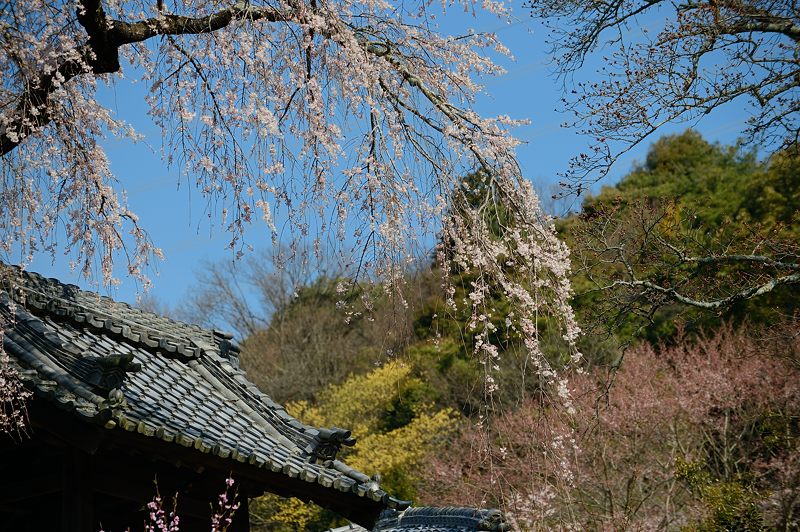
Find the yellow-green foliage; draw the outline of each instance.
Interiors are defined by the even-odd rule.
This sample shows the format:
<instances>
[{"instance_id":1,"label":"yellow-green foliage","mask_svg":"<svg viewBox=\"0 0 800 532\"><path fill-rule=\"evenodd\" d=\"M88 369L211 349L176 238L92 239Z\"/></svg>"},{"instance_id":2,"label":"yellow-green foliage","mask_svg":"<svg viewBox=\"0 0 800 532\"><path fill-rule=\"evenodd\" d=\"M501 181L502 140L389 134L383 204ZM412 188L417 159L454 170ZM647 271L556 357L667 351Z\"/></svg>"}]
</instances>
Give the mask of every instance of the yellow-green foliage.
<instances>
[{"instance_id":1,"label":"yellow-green foliage","mask_svg":"<svg viewBox=\"0 0 800 532\"><path fill-rule=\"evenodd\" d=\"M441 410L433 413L421 413L416 417L409 424L386 433L376 433L362 439L359 445L347 458L349 464L357 469L367 472L380 472L383 486L394 494L402 497L413 498L415 493L414 486L418 470L429 453L444 442L455 428L455 416L451 410Z\"/></svg>"},{"instance_id":2,"label":"yellow-green foliage","mask_svg":"<svg viewBox=\"0 0 800 532\"><path fill-rule=\"evenodd\" d=\"M268 530L272 532L289 532L310 530L312 523L318 522L323 518L324 512L321 508L312 504L308 504L295 498L285 499L273 494L267 494L250 501L251 527L254 531L263 530Z\"/></svg>"},{"instance_id":3,"label":"yellow-green foliage","mask_svg":"<svg viewBox=\"0 0 800 532\"><path fill-rule=\"evenodd\" d=\"M456 415L450 410L433 411L432 406L425 399L425 387L421 381L411 375L411 366L394 361L365 374L353 376L340 385L330 386L321 392L315 405L305 401L287 404L287 411L307 423L318 426L336 426L349 428L358 441L354 449L345 451L347 464L368 474L381 473L383 486L394 494L405 497L413 496L416 470L424 458L456 428Z\"/></svg>"},{"instance_id":4,"label":"yellow-green foliage","mask_svg":"<svg viewBox=\"0 0 800 532\"><path fill-rule=\"evenodd\" d=\"M685 482L688 487L699 494L706 508L706 514L705 518L684 528L686 532L708 532L734 530L749 531L756 531L765 530L759 504L761 497L759 493L740 479L725 481L714 480L709 474L703 462L689 462L679 459L676 463L676 478Z\"/></svg>"},{"instance_id":5,"label":"yellow-green foliage","mask_svg":"<svg viewBox=\"0 0 800 532\"><path fill-rule=\"evenodd\" d=\"M719 482L708 485L702 492L708 515L696 528L698 532L711 532L723 530L736 530L744 532L766 530L759 504L761 497L753 490L740 482L733 481L729 482Z\"/></svg>"},{"instance_id":6,"label":"yellow-green foliage","mask_svg":"<svg viewBox=\"0 0 800 532\"><path fill-rule=\"evenodd\" d=\"M311 425L318 426L336 426L351 429L356 438L362 438L374 432L379 428L383 414L388 411L396 400L410 389L417 388L423 385L420 381L410 376L411 370L409 366L395 362L391 362L366 374L352 376L340 385L330 386L319 392L315 406L304 400L287 404L287 410L296 417Z\"/></svg>"},{"instance_id":7,"label":"yellow-green foliage","mask_svg":"<svg viewBox=\"0 0 800 532\"><path fill-rule=\"evenodd\" d=\"M425 458L443 444L456 428L457 416L451 409L435 410L426 396L426 386L412 375L410 366L397 362L391 362L366 374L352 376L341 384L327 387L318 394L316 402L300 401L286 405L288 412L310 425L326 427L336 426L350 429L358 440L354 449L344 448L340 454L347 464L370 475L381 474L381 486L394 496L414 499L416 482ZM253 510L254 522L263 524L265 530L309 530L323 528L333 523L330 516L317 507L305 504L296 499L282 499L272 496L266 496L256 500Z\"/></svg>"}]
</instances>

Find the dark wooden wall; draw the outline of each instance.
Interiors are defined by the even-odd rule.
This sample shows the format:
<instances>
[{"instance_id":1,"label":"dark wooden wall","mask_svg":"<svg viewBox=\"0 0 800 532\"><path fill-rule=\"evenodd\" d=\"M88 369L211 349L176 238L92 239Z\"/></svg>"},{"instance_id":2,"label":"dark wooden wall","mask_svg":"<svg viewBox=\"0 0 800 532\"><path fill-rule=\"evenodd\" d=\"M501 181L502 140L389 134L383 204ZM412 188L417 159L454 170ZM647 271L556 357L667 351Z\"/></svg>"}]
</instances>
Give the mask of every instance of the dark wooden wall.
<instances>
[{"instance_id":1,"label":"dark wooden wall","mask_svg":"<svg viewBox=\"0 0 800 532\"><path fill-rule=\"evenodd\" d=\"M66 434L60 418L45 428L41 411L36 411L37 419L28 436L16 438L0 436L0 531L31 532L72 532L142 530L148 514L146 505L159 493L168 514L176 503L182 531L209 530L213 505L225 488L225 480L230 473L208 465L184 462L157 448L140 449L122 444L126 439L104 438L106 431L85 423L73 422ZM235 532L248 531L247 486L234 485L240 507L229 530ZM172 450L166 443L163 450Z\"/></svg>"}]
</instances>

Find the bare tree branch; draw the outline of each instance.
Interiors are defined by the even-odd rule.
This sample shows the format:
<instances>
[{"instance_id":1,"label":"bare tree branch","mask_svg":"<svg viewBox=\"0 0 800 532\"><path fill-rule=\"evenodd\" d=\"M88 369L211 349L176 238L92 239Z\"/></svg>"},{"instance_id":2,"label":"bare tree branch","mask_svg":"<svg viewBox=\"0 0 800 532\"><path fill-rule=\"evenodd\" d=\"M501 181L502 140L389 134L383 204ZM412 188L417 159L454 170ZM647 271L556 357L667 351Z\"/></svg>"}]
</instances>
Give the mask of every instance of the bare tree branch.
<instances>
[{"instance_id":1,"label":"bare tree branch","mask_svg":"<svg viewBox=\"0 0 800 532\"><path fill-rule=\"evenodd\" d=\"M556 56L555 67L566 83L583 64L586 57L599 49L603 50L602 65L596 73L598 79L566 87L565 109L574 116L573 125L595 140L590 150L574 157L564 175L564 185L579 194L591 183L603 178L620 156L641 143L666 123L696 121L724 104L736 100L752 106L751 118L744 133L751 142L767 142L786 147L797 141L800 134L800 64L797 59L800 48L800 17L795 0L764 2L756 0L701 0L676 3L663 0L612 0L605 2L574 2L570 0L528 0L533 16L543 17L551 29L551 43ZM652 32L647 26L648 17L666 21Z\"/></svg>"},{"instance_id":2,"label":"bare tree branch","mask_svg":"<svg viewBox=\"0 0 800 532\"><path fill-rule=\"evenodd\" d=\"M800 274L791 274L791 275L775 278L759 286L750 287L732 295L721 299L701 300L683 295L674 288L662 286L648 281L635 279L629 280L618 280L591 291L611 291L620 287L637 288L642 288L653 291L666 296L673 301L690 306L710 310L718 310L732 305L737 302L767 294L779 287L796 284L800 284ZM800 269L800 263L791 266L795 269Z\"/></svg>"}]
</instances>

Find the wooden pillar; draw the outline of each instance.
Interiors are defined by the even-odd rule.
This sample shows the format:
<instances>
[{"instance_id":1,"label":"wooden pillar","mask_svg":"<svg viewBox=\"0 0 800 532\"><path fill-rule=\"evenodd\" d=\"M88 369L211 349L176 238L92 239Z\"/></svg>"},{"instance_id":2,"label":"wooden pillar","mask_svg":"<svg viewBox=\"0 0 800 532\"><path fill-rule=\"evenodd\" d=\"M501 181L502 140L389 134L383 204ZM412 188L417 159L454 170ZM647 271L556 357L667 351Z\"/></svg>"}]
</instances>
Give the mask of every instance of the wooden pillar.
<instances>
[{"instance_id":1,"label":"wooden pillar","mask_svg":"<svg viewBox=\"0 0 800 532\"><path fill-rule=\"evenodd\" d=\"M93 514L93 499L91 463L91 457L82 451L73 448L68 450L64 456L62 466L62 532L87 532L96 530Z\"/></svg>"}]
</instances>

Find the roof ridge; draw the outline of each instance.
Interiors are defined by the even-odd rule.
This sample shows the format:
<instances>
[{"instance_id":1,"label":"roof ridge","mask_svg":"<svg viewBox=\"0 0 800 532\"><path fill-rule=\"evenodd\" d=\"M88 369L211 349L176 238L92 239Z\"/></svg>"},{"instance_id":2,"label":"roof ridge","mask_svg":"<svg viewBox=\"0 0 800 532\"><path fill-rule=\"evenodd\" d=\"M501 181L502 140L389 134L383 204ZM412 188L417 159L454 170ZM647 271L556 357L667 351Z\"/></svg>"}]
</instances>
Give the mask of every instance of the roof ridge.
<instances>
[{"instance_id":1,"label":"roof ridge","mask_svg":"<svg viewBox=\"0 0 800 532\"><path fill-rule=\"evenodd\" d=\"M29 367L47 378L37 386L23 371L21 375L23 381L30 382L43 393L53 393L58 385L65 389L59 394L58 401L63 404L75 403L79 398L86 402L80 410L84 416L93 417L106 405L107 399L82 384L80 379L71 373L54 359L46 355L47 346L39 342L33 342L29 336L22 333L17 329L34 329L37 324L44 328L40 319L23 308L19 307L13 308L10 304L12 300L5 291L0 291L0 318L12 314L13 326L4 328L2 339L3 345L16 357L20 359ZM60 347L60 341L44 333L41 337L42 342L49 342L50 347Z\"/></svg>"},{"instance_id":2,"label":"roof ridge","mask_svg":"<svg viewBox=\"0 0 800 532\"><path fill-rule=\"evenodd\" d=\"M0 262L0 267L17 274L16 278L10 277L2 280L17 290L9 290L10 297L34 311L45 313L60 319L68 319L79 324L86 324L149 349L154 349L186 359L199 358L203 352L203 342L213 345L221 356L228 358L235 356L239 349L229 333L208 329L135 307L127 302L116 301L112 298L33 272L27 271L16 265L4 265ZM24 292L24 296L19 298L18 291ZM194 341L200 335L202 342Z\"/></svg>"},{"instance_id":3,"label":"roof ridge","mask_svg":"<svg viewBox=\"0 0 800 532\"><path fill-rule=\"evenodd\" d=\"M387 510L382 513L377 522L374 530L379 531L410 530L425 527L445 527L481 531L504 532L512 529L502 512L496 509L483 509L468 507L437 507L423 506L421 507L410 507L402 511Z\"/></svg>"}]
</instances>

